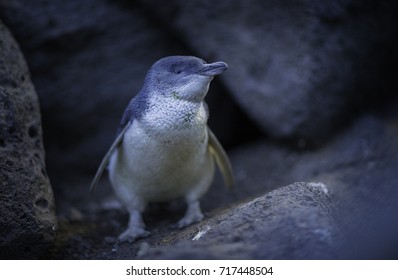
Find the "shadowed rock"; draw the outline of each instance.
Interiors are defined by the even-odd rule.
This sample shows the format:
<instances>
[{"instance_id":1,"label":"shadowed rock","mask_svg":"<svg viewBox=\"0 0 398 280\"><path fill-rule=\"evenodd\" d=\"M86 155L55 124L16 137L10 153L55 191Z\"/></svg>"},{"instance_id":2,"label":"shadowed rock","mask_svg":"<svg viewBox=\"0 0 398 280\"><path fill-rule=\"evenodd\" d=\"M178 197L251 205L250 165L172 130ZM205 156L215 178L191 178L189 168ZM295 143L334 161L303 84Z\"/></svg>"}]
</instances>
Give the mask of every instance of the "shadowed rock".
<instances>
[{"instance_id":1,"label":"shadowed rock","mask_svg":"<svg viewBox=\"0 0 398 280\"><path fill-rule=\"evenodd\" d=\"M220 57L230 65L229 72L221 78L229 91L252 119L256 121L266 134L280 138L301 138L317 143L321 143L360 106L384 98L390 94L392 86L396 89L394 66L397 62L397 47L396 36L398 29L396 18L398 7L392 0L375 3L368 1L315 1L311 0L297 1L228 0L214 1L168 1L168 5L163 5L161 0L142 1L149 12L175 32L197 53L205 57Z\"/></svg>"},{"instance_id":2,"label":"shadowed rock","mask_svg":"<svg viewBox=\"0 0 398 280\"><path fill-rule=\"evenodd\" d=\"M12 259L17 258L35 258L40 256L54 239L56 224L53 196L45 165L39 107L37 97L23 56L7 28L0 21L0 160L0 258Z\"/></svg>"},{"instance_id":3,"label":"shadowed rock","mask_svg":"<svg viewBox=\"0 0 398 280\"><path fill-rule=\"evenodd\" d=\"M280 188L254 200L239 205L235 208L227 210L219 215L177 234L174 239L170 241L173 245L150 250L144 258L173 259L204 259L208 258L215 259L318 259L343 258L341 247L343 237L333 216L333 210L326 186L320 183L295 183L288 186Z\"/></svg>"}]
</instances>

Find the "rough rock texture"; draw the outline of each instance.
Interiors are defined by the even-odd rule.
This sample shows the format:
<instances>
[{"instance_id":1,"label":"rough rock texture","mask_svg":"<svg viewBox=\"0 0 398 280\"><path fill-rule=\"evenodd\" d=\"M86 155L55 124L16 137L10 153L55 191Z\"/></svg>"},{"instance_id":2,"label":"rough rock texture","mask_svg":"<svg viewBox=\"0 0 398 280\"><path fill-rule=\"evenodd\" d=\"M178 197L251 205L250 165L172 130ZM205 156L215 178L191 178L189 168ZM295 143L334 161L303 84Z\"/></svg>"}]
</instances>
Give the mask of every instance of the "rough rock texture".
<instances>
[{"instance_id":1,"label":"rough rock texture","mask_svg":"<svg viewBox=\"0 0 398 280\"><path fill-rule=\"evenodd\" d=\"M398 8L394 1L316 1L312 0L292 1L233 0L211 1L168 1L168 5L161 5L161 0L141 1L152 14L176 33L197 53L205 57L220 57L231 65L228 74L221 77L230 92L249 115L262 127L264 132L275 137L297 137L317 143L323 141L341 122L345 120L364 103L373 102L383 95L390 94L390 86L397 88L394 81L395 77L390 67L398 62L396 36L398 29L396 18Z\"/></svg>"},{"instance_id":2,"label":"rough rock texture","mask_svg":"<svg viewBox=\"0 0 398 280\"><path fill-rule=\"evenodd\" d=\"M395 174L398 166L398 152L397 105L389 108L385 108L386 112L395 112L391 115L373 114L362 117L340 133L340 135L321 148L304 152L288 149L280 145L265 142L235 151L234 160L240 187L238 191L242 194L247 191L254 193L262 193L255 186L261 184L263 189L269 190L293 181L314 181L326 184L330 192L336 211L336 218L347 235L348 239L347 247L351 249L354 258L368 258L397 257L396 250L398 244L395 237L398 233L398 223L396 219L398 194L398 180ZM259 169L264 170L263 180L258 172ZM274 168L269 166L276 162Z\"/></svg>"},{"instance_id":3,"label":"rough rock texture","mask_svg":"<svg viewBox=\"0 0 398 280\"><path fill-rule=\"evenodd\" d=\"M32 84L26 63L20 50L7 28L0 21L0 160L0 258L38 258L54 239L56 224L53 195L45 167L39 106L36 94Z\"/></svg>"},{"instance_id":4,"label":"rough rock texture","mask_svg":"<svg viewBox=\"0 0 398 280\"><path fill-rule=\"evenodd\" d=\"M149 248L145 255L142 251L139 256L144 258L177 259L282 259L328 259L343 258L344 255L341 246L343 239L338 226L333 217L333 210L326 186L319 183L297 183L278 189L247 203L242 204L187 230L180 233L173 239L154 250Z\"/></svg>"}]
</instances>

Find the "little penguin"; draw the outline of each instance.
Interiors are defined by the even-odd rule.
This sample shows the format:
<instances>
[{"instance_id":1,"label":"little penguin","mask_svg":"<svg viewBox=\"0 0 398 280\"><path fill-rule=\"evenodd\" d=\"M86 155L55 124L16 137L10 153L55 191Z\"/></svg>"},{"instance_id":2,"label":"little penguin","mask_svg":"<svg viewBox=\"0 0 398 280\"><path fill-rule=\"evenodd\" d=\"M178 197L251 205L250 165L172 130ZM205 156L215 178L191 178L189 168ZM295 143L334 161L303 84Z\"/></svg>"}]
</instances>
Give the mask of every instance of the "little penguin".
<instances>
[{"instance_id":1,"label":"little penguin","mask_svg":"<svg viewBox=\"0 0 398 280\"><path fill-rule=\"evenodd\" d=\"M123 114L117 136L101 163L91 185L90 191L97 184L104 170L108 168L110 182L115 193L129 213L129 221L127 229L118 237L121 242L132 242L149 234L144 225L142 214L148 203L169 201L178 198L183 198L187 204L186 214L177 224L179 229L200 221L203 217L199 199L205 194L213 180L216 164L220 170L227 187L232 187L234 183L232 168L226 153L214 134L207 125L209 113L207 105L204 100L213 77L225 71L229 67L223 62L206 63L203 59L192 56L169 56L156 61L147 73L142 89L129 103Z\"/></svg>"}]
</instances>

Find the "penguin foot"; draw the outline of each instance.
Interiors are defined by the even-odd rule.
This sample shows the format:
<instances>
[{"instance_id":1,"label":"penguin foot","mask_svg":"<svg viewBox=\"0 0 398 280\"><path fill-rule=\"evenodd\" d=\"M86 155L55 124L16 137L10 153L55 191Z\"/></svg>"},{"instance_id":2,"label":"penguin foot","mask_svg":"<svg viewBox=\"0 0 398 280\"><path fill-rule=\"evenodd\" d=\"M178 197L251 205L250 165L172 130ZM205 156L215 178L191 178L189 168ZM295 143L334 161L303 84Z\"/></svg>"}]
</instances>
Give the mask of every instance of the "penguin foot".
<instances>
[{"instance_id":1,"label":"penguin foot","mask_svg":"<svg viewBox=\"0 0 398 280\"><path fill-rule=\"evenodd\" d=\"M203 219L203 214L199 215L201 216L197 216L193 217L193 216L188 217L184 216L181 220L178 221L177 226L177 227L181 229L182 228L186 227L192 224L199 222Z\"/></svg>"},{"instance_id":2,"label":"penguin foot","mask_svg":"<svg viewBox=\"0 0 398 280\"><path fill-rule=\"evenodd\" d=\"M177 227L179 228L183 228L188 226L194 223L201 222L199 221L203 220L204 216L201 211L199 202L197 201L188 204L188 208L186 212L184 217L177 223Z\"/></svg>"},{"instance_id":3,"label":"penguin foot","mask_svg":"<svg viewBox=\"0 0 398 280\"><path fill-rule=\"evenodd\" d=\"M127 242L132 243L138 239L146 237L150 235L150 232L145 230L144 228L139 227L135 227L133 228L129 228L119 235L118 240L121 242Z\"/></svg>"}]
</instances>

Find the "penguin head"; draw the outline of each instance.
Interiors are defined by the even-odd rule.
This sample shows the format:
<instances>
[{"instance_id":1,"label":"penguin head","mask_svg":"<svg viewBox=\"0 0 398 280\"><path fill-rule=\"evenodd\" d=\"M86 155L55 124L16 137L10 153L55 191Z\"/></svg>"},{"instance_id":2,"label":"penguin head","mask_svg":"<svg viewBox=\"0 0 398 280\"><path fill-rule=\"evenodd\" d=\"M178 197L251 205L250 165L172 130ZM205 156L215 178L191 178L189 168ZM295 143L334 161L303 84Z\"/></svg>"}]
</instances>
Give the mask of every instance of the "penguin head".
<instances>
[{"instance_id":1,"label":"penguin head","mask_svg":"<svg viewBox=\"0 0 398 280\"><path fill-rule=\"evenodd\" d=\"M211 81L213 77L223 72L228 68L227 64L223 62L207 63L203 60L199 58L191 56L170 56L158 60L150 69L146 77L144 87L150 92L154 94L159 94L165 97L186 100L193 102L201 102L206 95Z\"/></svg>"}]
</instances>

